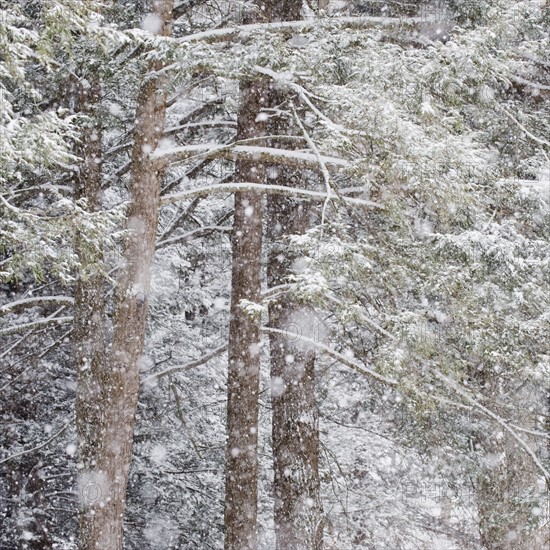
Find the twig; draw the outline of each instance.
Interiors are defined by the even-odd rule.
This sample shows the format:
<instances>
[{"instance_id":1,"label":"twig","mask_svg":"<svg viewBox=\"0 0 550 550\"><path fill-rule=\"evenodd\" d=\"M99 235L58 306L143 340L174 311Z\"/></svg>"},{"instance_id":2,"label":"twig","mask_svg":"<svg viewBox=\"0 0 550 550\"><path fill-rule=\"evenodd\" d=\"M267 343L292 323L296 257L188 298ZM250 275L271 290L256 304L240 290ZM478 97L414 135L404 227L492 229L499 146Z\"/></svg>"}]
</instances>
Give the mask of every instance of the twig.
<instances>
[{"instance_id":1,"label":"twig","mask_svg":"<svg viewBox=\"0 0 550 550\"><path fill-rule=\"evenodd\" d=\"M1 465L14 459L19 457L39 450L45 447L54 440L58 437L64 433L71 423L71 421L69 421L56 433L47 440L41 444L30 449L22 451L4 459L0 461L0 465Z\"/></svg>"},{"instance_id":2,"label":"twig","mask_svg":"<svg viewBox=\"0 0 550 550\"><path fill-rule=\"evenodd\" d=\"M208 354L197 360L193 361L181 366L173 367L165 370L158 373L152 374L143 380L143 384L151 380L159 377L163 377L171 374L175 372L182 371L190 370L206 363L211 359L219 355L227 350L228 346L227 344L223 344L223 345L217 348Z\"/></svg>"}]
</instances>

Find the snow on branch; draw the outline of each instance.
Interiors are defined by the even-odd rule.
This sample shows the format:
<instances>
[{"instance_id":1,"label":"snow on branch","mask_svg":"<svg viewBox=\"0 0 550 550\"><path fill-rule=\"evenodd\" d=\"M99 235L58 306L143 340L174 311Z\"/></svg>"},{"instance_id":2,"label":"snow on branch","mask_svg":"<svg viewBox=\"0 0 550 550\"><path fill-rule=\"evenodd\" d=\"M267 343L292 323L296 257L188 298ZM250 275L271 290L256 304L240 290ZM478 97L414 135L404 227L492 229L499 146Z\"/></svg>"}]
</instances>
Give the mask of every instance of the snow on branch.
<instances>
[{"instance_id":1,"label":"snow on branch","mask_svg":"<svg viewBox=\"0 0 550 550\"><path fill-rule=\"evenodd\" d=\"M202 365L206 363L211 359L225 352L228 348L228 344L223 344L223 345L215 349L201 358L183 365L169 368L161 372L152 374L145 378L142 382L146 383L156 378L162 377L181 371L187 371Z\"/></svg>"},{"instance_id":2,"label":"snow on branch","mask_svg":"<svg viewBox=\"0 0 550 550\"><path fill-rule=\"evenodd\" d=\"M515 82L522 85L531 87L535 90L539 90L550 91L550 86L541 83L528 80L518 75L511 75L511 79Z\"/></svg>"},{"instance_id":3,"label":"snow on branch","mask_svg":"<svg viewBox=\"0 0 550 550\"><path fill-rule=\"evenodd\" d=\"M185 243L199 237L205 236L211 233L216 231L225 232L230 232L233 228L226 226L203 226L179 236L173 237L157 242L156 249L160 249L170 245Z\"/></svg>"},{"instance_id":4,"label":"snow on branch","mask_svg":"<svg viewBox=\"0 0 550 550\"><path fill-rule=\"evenodd\" d=\"M515 123L525 134L528 137L537 143L541 145L545 145L550 147L550 142L544 139L538 137L533 134L528 130L512 115L502 106L501 109L507 117Z\"/></svg>"},{"instance_id":5,"label":"snow on branch","mask_svg":"<svg viewBox=\"0 0 550 550\"><path fill-rule=\"evenodd\" d=\"M381 334L388 337L393 340L397 339L394 335L384 329L366 315L360 311L355 311L356 315L358 315L359 319ZM340 307L345 307L344 302L335 296L330 294L325 294L324 298Z\"/></svg>"},{"instance_id":6,"label":"snow on branch","mask_svg":"<svg viewBox=\"0 0 550 550\"><path fill-rule=\"evenodd\" d=\"M45 327L55 325L60 325L70 323L74 320L72 316L66 316L64 317L60 317L48 318L35 321L23 324L11 326L4 328L0 329L0 336L8 335L28 330L33 330L37 328Z\"/></svg>"},{"instance_id":7,"label":"snow on branch","mask_svg":"<svg viewBox=\"0 0 550 550\"><path fill-rule=\"evenodd\" d=\"M486 407L473 397L470 394L467 390L463 388L455 381L442 373L434 367L429 367L433 374L449 388L455 392L468 402L474 407L493 420L509 433L531 458L538 469L543 475L548 483L550 480L550 472L544 466L529 445L516 431L507 421Z\"/></svg>"},{"instance_id":8,"label":"snow on branch","mask_svg":"<svg viewBox=\"0 0 550 550\"><path fill-rule=\"evenodd\" d=\"M295 82L294 77L291 73L279 73L265 67L255 66L254 71L270 78L279 85L287 88L297 93L300 98L320 120L324 121L329 127L340 132L357 135L367 135L365 132L357 130L353 130L346 128L341 125L334 122L318 109L309 98L311 94L302 86Z\"/></svg>"},{"instance_id":9,"label":"snow on branch","mask_svg":"<svg viewBox=\"0 0 550 550\"><path fill-rule=\"evenodd\" d=\"M519 435L516 431L522 429L512 425L493 411L483 405L480 401L470 394L470 392L456 381L442 373L439 369L434 366L428 366L429 369L437 379L439 379L448 389L461 397L473 407L490 418L511 434L511 435L527 453L531 458L536 466L546 479L550 481L550 473L544 466L530 447ZM385 336L395 341L398 338L375 324L366 317L362 315L362 320L367 321L371 326ZM328 297L340 306L342 302L336 298ZM419 360L423 361L423 357L417 356Z\"/></svg>"},{"instance_id":10,"label":"snow on branch","mask_svg":"<svg viewBox=\"0 0 550 550\"><path fill-rule=\"evenodd\" d=\"M314 168L318 166L318 159L314 154L300 151L254 146L236 145L237 146L220 145L216 143L207 143L190 145L168 149L162 149L152 154L151 158L160 159L166 162L182 162L196 157L223 158L229 160L246 160L286 165L305 168ZM337 157L323 156L322 159L325 164L333 169L340 167L347 167L351 164L347 160Z\"/></svg>"},{"instance_id":11,"label":"snow on branch","mask_svg":"<svg viewBox=\"0 0 550 550\"><path fill-rule=\"evenodd\" d=\"M15 309L27 307L43 306L52 304L59 305L72 305L74 302L73 298L68 296L41 296L37 297L27 298L8 303L4 305L0 306L0 316L4 315Z\"/></svg>"},{"instance_id":12,"label":"snow on branch","mask_svg":"<svg viewBox=\"0 0 550 550\"><path fill-rule=\"evenodd\" d=\"M35 452L45 447L64 433L73 421L69 421L57 432L52 436L44 442L30 449L24 450L20 452L6 458L0 461L0 465L20 457L27 454Z\"/></svg>"},{"instance_id":13,"label":"snow on branch","mask_svg":"<svg viewBox=\"0 0 550 550\"><path fill-rule=\"evenodd\" d=\"M295 110L294 106L292 104L292 112L296 121L302 132L309 146L315 155L321 168L321 172L325 181L326 191L327 192L322 211L321 223L322 229L325 224L326 212L328 207L330 195L335 192L330 183L330 174L326 165L314 141L310 136ZM336 193L339 199L340 195Z\"/></svg>"},{"instance_id":14,"label":"snow on branch","mask_svg":"<svg viewBox=\"0 0 550 550\"><path fill-rule=\"evenodd\" d=\"M392 378L387 377L365 367L351 358L346 356L327 346L310 338L291 332L269 327L262 327L263 332L285 335L290 338L296 339L325 353L342 364L365 376L374 378L380 381L393 386L398 385L398 381Z\"/></svg>"},{"instance_id":15,"label":"snow on branch","mask_svg":"<svg viewBox=\"0 0 550 550\"><path fill-rule=\"evenodd\" d=\"M475 397L471 395L470 391L448 376L442 373L439 369L432 365L428 365L428 369L432 372L435 377L439 380L452 392L461 397L474 408L493 420L511 435L530 457L538 469L543 475L547 481L550 481L550 473L544 466L533 451L529 445L516 431L522 429L512 425L500 416L485 406ZM386 336L395 341L397 337L386 331L369 320L366 316L362 316L362 319L368 321L371 326ZM425 359L415 353L416 358L420 361L426 363ZM333 299L336 303L341 302L337 299Z\"/></svg>"},{"instance_id":16,"label":"snow on branch","mask_svg":"<svg viewBox=\"0 0 550 550\"><path fill-rule=\"evenodd\" d=\"M184 36L176 41L181 44L200 42L212 43L230 40L258 31L297 32L307 32L320 27L324 28L339 29L347 28L352 29L388 27L416 27L438 21L436 17L401 17L397 18L385 17L345 17L321 18L282 22L256 23L211 30Z\"/></svg>"},{"instance_id":17,"label":"snow on branch","mask_svg":"<svg viewBox=\"0 0 550 550\"><path fill-rule=\"evenodd\" d=\"M161 205L171 204L183 200L199 196L204 196L217 193L233 193L243 191L257 191L261 193L285 195L301 199L305 199L321 201L330 200L341 200L338 195L303 189L299 189L278 185L266 185L257 183L239 182L238 183L222 184L216 184L169 195L161 197ZM366 206L381 209L384 207L376 202L350 197L343 197L346 203L351 205Z\"/></svg>"}]
</instances>

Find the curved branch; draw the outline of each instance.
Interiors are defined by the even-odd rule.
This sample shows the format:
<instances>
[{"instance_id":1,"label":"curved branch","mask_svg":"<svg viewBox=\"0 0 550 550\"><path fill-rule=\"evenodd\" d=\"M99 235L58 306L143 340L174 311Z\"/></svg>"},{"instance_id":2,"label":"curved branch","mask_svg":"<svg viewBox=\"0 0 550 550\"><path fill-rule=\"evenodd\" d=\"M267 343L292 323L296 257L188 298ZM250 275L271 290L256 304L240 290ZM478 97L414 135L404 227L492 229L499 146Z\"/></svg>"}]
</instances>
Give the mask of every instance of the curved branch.
<instances>
[{"instance_id":1,"label":"curved branch","mask_svg":"<svg viewBox=\"0 0 550 550\"><path fill-rule=\"evenodd\" d=\"M550 482L550 472L544 466L530 447L504 419L483 405L473 397L456 382L442 373L434 367L429 367L436 377L468 402L475 408L476 408L499 424L502 428L511 434L511 435L527 453L548 482Z\"/></svg>"},{"instance_id":2,"label":"curved branch","mask_svg":"<svg viewBox=\"0 0 550 550\"><path fill-rule=\"evenodd\" d=\"M512 115L503 107L501 109L507 117L515 123L525 134L528 137L537 143L541 145L545 145L550 147L550 142L544 139L538 137L533 134L524 126Z\"/></svg>"},{"instance_id":3,"label":"curved branch","mask_svg":"<svg viewBox=\"0 0 550 550\"><path fill-rule=\"evenodd\" d=\"M461 386L458 382L443 374L440 370L433 366L427 366L433 375L447 386L451 390L468 402L473 407L477 409L497 423L513 437L528 454L547 481L550 481L550 473L544 466L530 447L517 433L507 421L486 407L474 397L470 395L469 391ZM373 323L369 321L372 327L378 330L383 334L393 340L398 340L395 336ZM368 320L365 316L363 320ZM418 355L418 359L423 360Z\"/></svg>"},{"instance_id":4,"label":"curved branch","mask_svg":"<svg viewBox=\"0 0 550 550\"><path fill-rule=\"evenodd\" d=\"M44 442L30 449L22 451L4 459L0 461L0 465L1 465L14 459L19 457L30 453L35 452L43 448L53 441L58 437L63 434L70 425L72 421L69 421L57 432L52 436Z\"/></svg>"}]
</instances>

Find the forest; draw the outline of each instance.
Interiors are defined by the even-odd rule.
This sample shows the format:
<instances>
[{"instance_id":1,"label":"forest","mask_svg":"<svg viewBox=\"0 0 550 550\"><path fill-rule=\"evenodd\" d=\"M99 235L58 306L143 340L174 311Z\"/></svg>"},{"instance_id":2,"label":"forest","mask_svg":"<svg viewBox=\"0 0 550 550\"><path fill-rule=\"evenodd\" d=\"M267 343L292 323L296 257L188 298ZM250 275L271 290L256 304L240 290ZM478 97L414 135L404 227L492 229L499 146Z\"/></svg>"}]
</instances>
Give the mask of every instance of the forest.
<instances>
[{"instance_id":1,"label":"forest","mask_svg":"<svg viewBox=\"0 0 550 550\"><path fill-rule=\"evenodd\" d=\"M539 0L0 0L0 550L547 550L550 546L550 2Z\"/></svg>"}]
</instances>

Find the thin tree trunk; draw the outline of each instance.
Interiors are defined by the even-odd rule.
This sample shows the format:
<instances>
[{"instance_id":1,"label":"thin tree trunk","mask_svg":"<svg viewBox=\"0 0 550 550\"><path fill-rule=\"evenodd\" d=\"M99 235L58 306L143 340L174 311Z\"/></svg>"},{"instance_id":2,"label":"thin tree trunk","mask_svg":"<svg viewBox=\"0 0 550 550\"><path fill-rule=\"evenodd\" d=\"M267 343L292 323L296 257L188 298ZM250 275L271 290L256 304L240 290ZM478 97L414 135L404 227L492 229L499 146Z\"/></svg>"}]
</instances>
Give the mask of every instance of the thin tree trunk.
<instances>
[{"instance_id":1,"label":"thin tree trunk","mask_svg":"<svg viewBox=\"0 0 550 550\"><path fill-rule=\"evenodd\" d=\"M143 351L152 262L154 258L161 182L164 167L151 160L150 154L157 146L164 129L167 89L166 78L153 77L146 80L139 94L131 166L132 185L127 225L128 234L123 247L123 262L118 277L113 319L114 330L109 357L109 370L102 379L102 407L95 469L88 480L88 492L94 495L90 507L92 512L85 515L85 524L81 526L81 548L88 550L118 550L122 548L125 496L131 459L135 416L139 389L140 361ZM152 11L157 14L162 22L161 35L168 36L171 31L173 0L154 0ZM153 62L150 67L151 73L163 67L161 62Z\"/></svg>"},{"instance_id":2,"label":"thin tree trunk","mask_svg":"<svg viewBox=\"0 0 550 550\"><path fill-rule=\"evenodd\" d=\"M242 311L242 300L259 303L261 299L263 197L259 193L249 192L235 193L234 222L232 236L232 277L228 357L229 361L228 378L225 513L225 550L252 550L257 548L257 489L258 467L258 405L260 362L260 316ZM241 100L238 119L238 140L264 135L266 123L257 119L267 93L264 83L260 80L241 83ZM236 181L263 182L263 166L250 161L237 161L236 166Z\"/></svg>"},{"instance_id":3,"label":"thin tree trunk","mask_svg":"<svg viewBox=\"0 0 550 550\"><path fill-rule=\"evenodd\" d=\"M53 547L50 526L51 528L51 521L46 510L47 502L45 496L47 489L47 485L43 478L42 468L44 464L40 459L32 468L27 477L25 491L29 498L29 510L32 510L32 518L25 524L24 529L27 532L31 532L33 536L29 541L27 537L20 541L19 546L21 550L47 550Z\"/></svg>"}]
</instances>

